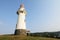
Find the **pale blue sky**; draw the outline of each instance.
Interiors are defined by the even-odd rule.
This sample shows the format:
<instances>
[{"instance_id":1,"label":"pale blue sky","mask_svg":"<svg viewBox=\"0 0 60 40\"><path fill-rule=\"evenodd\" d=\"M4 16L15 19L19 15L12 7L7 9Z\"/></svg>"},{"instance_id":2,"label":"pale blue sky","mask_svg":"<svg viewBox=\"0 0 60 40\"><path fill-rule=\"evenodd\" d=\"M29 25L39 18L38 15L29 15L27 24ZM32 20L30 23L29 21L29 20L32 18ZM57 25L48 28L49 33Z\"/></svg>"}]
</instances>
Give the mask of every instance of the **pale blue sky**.
<instances>
[{"instance_id":1,"label":"pale blue sky","mask_svg":"<svg viewBox=\"0 0 60 40\"><path fill-rule=\"evenodd\" d=\"M0 34L5 34L14 33L17 21L17 17L18 15L16 13L19 8L21 3L24 3L26 11L27 11L26 21L27 27L27 29L31 30L31 32L41 32L54 31L60 31L60 0L21 0L23 1L19 0L0 0Z\"/></svg>"}]
</instances>

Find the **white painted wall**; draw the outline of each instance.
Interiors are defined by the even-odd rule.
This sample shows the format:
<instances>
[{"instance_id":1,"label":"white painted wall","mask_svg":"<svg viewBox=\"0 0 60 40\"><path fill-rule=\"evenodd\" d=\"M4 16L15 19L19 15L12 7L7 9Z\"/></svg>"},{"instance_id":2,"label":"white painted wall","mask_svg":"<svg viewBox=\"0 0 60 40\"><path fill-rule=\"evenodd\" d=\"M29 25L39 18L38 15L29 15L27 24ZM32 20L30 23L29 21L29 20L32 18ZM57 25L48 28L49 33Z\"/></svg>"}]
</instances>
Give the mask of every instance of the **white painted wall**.
<instances>
[{"instance_id":1,"label":"white painted wall","mask_svg":"<svg viewBox=\"0 0 60 40\"><path fill-rule=\"evenodd\" d=\"M26 29L25 17L26 13L22 12L24 13L17 12L20 14L18 14L18 18L17 22L16 29ZM25 8L21 8L17 11L23 11L24 9Z\"/></svg>"}]
</instances>

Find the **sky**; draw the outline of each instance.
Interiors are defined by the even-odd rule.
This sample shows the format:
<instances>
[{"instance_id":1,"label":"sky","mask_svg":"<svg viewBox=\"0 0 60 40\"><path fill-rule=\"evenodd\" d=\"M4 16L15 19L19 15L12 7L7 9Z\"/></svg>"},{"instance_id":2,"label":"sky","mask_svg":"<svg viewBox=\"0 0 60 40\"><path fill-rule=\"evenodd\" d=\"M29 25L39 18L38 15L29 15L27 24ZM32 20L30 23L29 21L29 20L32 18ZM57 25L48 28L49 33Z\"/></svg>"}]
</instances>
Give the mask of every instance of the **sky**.
<instances>
[{"instance_id":1,"label":"sky","mask_svg":"<svg viewBox=\"0 0 60 40\"><path fill-rule=\"evenodd\" d=\"M18 15L16 13L19 8L20 8L20 4L23 3L27 12L26 19L26 24L27 30L30 30L32 32L47 32L60 31L60 0L0 0L0 34L10 34L14 33L16 27L17 19Z\"/></svg>"}]
</instances>

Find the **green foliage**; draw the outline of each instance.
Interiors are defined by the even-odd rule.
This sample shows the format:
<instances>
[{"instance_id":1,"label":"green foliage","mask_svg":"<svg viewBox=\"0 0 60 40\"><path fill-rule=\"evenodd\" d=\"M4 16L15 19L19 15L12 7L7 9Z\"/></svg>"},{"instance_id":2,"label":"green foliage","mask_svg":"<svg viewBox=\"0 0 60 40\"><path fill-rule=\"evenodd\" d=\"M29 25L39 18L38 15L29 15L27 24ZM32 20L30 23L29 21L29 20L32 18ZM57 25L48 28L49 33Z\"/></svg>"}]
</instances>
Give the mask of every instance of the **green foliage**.
<instances>
[{"instance_id":1,"label":"green foliage","mask_svg":"<svg viewBox=\"0 0 60 40\"><path fill-rule=\"evenodd\" d=\"M5 36L7 35L3 36L0 36L0 40L60 40L60 39L50 38L41 37L37 37L27 36L16 36L12 35L14 36L9 35Z\"/></svg>"},{"instance_id":2,"label":"green foliage","mask_svg":"<svg viewBox=\"0 0 60 40\"><path fill-rule=\"evenodd\" d=\"M28 34L31 36L40 37L47 37L56 38L60 38L60 31L58 32L41 32L39 33L40 32L33 33Z\"/></svg>"}]
</instances>

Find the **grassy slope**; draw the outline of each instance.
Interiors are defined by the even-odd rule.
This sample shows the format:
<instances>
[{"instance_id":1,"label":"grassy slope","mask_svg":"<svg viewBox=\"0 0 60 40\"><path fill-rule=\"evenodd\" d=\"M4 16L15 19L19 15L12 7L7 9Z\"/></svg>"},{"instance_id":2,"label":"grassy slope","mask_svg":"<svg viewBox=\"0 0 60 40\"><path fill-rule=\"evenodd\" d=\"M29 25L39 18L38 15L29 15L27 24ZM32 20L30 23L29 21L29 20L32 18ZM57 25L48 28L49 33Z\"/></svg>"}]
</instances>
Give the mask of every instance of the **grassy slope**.
<instances>
[{"instance_id":1,"label":"grassy slope","mask_svg":"<svg viewBox=\"0 0 60 40\"><path fill-rule=\"evenodd\" d=\"M0 36L0 40L60 40L60 39L51 38L39 37L27 37L21 36L23 37L19 36L10 36L6 35L8 36Z\"/></svg>"}]
</instances>

